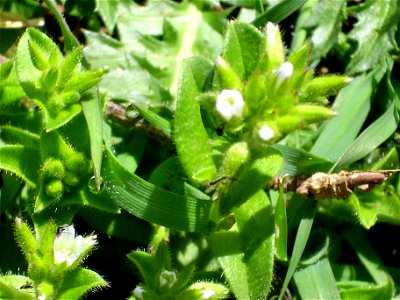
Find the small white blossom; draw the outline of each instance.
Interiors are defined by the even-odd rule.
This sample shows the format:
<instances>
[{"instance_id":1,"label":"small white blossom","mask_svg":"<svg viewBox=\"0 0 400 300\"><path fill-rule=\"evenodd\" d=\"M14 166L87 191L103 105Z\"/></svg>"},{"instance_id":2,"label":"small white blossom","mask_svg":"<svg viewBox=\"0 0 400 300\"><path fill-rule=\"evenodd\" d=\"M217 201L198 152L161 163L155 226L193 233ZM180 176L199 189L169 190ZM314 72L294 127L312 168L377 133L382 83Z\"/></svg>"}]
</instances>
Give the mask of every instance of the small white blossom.
<instances>
[{"instance_id":1,"label":"small white blossom","mask_svg":"<svg viewBox=\"0 0 400 300\"><path fill-rule=\"evenodd\" d=\"M258 131L258 134L261 139L265 141L268 141L273 138L275 134L274 130L267 125L263 125Z\"/></svg>"},{"instance_id":2,"label":"small white blossom","mask_svg":"<svg viewBox=\"0 0 400 300\"><path fill-rule=\"evenodd\" d=\"M159 278L161 287L162 286L166 286L169 288L171 288L173 286L177 279L176 278L176 273L172 271L165 270L160 274Z\"/></svg>"},{"instance_id":3,"label":"small white blossom","mask_svg":"<svg viewBox=\"0 0 400 300\"><path fill-rule=\"evenodd\" d=\"M235 90L224 90L218 95L216 105L216 109L221 116L228 122L233 116L241 117L243 112L244 104L242 95L239 91Z\"/></svg>"},{"instance_id":4,"label":"small white blossom","mask_svg":"<svg viewBox=\"0 0 400 300\"><path fill-rule=\"evenodd\" d=\"M39 296L38 296L37 300L46 300L46 296L43 294Z\"/></svg>"},{"instance_id":5,"label":"small white blossom","mask_svg":"<svg viewBox=\"0 0 400 300\"><path fill-rule=\"evenodd\" d=\"M203 291L201 297L201 299L205 299L203 300L209 299L214 296L216 295L214 294L216 294L214 290L208 289L207 289Z\"/></svg>"},{"instance_id":6,"label":"small white blossom","mask_svg":"<svg viewBox=\"0 0 400 300\"><path fill-rule=\"evenodd\" d=\"M71 266L81 255L86 249L93 247L96 243L96 235L91 235L87 237L83 237L80 235L75 237L75 229L73 225L68 225L60 228L54 240L53 248L54 254L54 260L56 264L60 264L66 262L67 266Z\"/></svg>"},{"instance_id":7,"label":"small white blossom","mask_svg":"<svg viewBox=\"0 0 400 300\"><path fill-rule=\"evenodd\" d=\"M144 289L140 286L138 286L134 289L133 294L137 299L144 299Z\"/></svg>"},{"instance_id":8,"label":"small white blossom","mask_svg":"<svg viewBox=\"0 0 400 300\"><path fill-rule=\"evenodd\" d=\"M284 62L279 68L277 72L278 72L278 76L277 81L278 85L279 85L285 80L291 77L293 73L293 65L289 62Z\"/></svg>"}]
</instances>

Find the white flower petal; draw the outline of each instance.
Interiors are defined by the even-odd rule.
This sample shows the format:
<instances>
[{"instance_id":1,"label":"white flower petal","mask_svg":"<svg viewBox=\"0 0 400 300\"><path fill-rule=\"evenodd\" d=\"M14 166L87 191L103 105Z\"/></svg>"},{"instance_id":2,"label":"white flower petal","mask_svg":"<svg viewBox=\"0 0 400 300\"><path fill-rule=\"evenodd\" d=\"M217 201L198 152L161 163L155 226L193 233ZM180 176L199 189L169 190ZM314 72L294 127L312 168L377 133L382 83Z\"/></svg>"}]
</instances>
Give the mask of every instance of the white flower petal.
<instances>
[{"instance_id":1,"label":"white flower petal","mask_svg":"<svg viewBox=\"0 0 400 300\"><path fill-rule=\"evenodd\" d=\"M265 125L261 127L262 128L258 130L258 134L261 139L265 141L267 141L271 140L274 136L275 134L274 130L267 125Z\"/></svg>"},{"instance_id":2,"label":"white flower petal","mask_svg":"<svg viewBox=\"0 0 400 300\"><path fill-rule=\"evenodd\" d=\"M243 98L240 92L236 90L224 90L217 96L216 108L217 112L228 122L233 116L241 117L243 112L244 104Z\"/></svg>"},{"instance_id":3,"label":"white flower petal","mask_svg":"<svg viewBox=\"0 0 400 300\"><path fill-rule=\"evenodd\" d=\"M291 77L293 73L293 65L289 62L285 62L279 67L278 72L278 77L277 82L279 86L284 80L285 80Z\"/></svg>"}]
</instances>

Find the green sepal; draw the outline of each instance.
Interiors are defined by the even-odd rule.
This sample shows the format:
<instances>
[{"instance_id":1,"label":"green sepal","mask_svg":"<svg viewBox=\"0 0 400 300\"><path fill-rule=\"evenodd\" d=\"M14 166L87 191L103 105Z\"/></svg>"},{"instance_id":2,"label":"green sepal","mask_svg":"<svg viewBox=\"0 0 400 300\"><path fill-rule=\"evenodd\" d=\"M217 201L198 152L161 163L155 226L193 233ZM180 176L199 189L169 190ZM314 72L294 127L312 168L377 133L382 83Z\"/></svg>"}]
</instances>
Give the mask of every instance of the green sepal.
<instances>
[{"instance_id":1,"label":"green sepal","mask_svg":"<svg viewBox=\"0 0 400 300\"><path fill-rule=\"evenodd\" d=\"M43 48L33 40L29 40L28 43L28 48L32 63L35 67L37 69L43 72L49 68L49 56Z\"/></svg>"},{"instance_id":2,"label":"green sepal","mask_svg":"<svg viewBox=\"0 0 400 300\"><path fill-rule=\"evenodd\" d=\"M277 118L277 125L279 129L283 134L287 134L301 127L304 122L303 121L299 116L293 115L286 115L281 117Z\"/></svg>"},{"instance_id":3,"label":"green sepal","mask_svg":"<svg viewBox=\"0 0 400 300\"><path fill-rule=\"evenodd\" d=\"M238 178L235 178L226 194L221 195L219 209L221 214L224 215L228 214L233 208L239 206L265 186L269 182L274 178L281 168L283 161L281 154L276 150L270 147L259 147L251 151L251 157L249 160Z\"/></svg>"},{"instance_id":4,"label":"green sepal","mask_svg":"<svg viewBox=\"0 0 400 300\"><path fill-rule=\"evenodd\" d=\"M315 101L314 98L325 97L334 95L341 89L351 82L352 78L345 76L341 76L334 75L328 76L317 77L308 82L303 91L301 95L301 101Z\"/></svg>"},{"instance_id":5,"label":"green sepal","mask_svg":"<svg viewBox=\"0 0 400 300\"><path fill-rule=\"evenodd\" d=\"M64 90L69 91L76 91L81 94L85 92L87 90L99 83L102 77L106 72L106 70L102 69L93 69L95 70L90 70L79 73L75 75L69 80L65 83Z\"/></svg>"},{"instance_id":6,"label":"green sepal","mask_svg":"<svg viewBox=\"0 0 400 300\"><path fill-rule=\"evenodd\" d=\"M265 46L263 56L261 60L259 65L259 69L266 73L271 71L274 69L279 67L284 61L284 47L279 27L274 24L269 22L265 28L264 39L265 39L264 44Z\"/></svg>"},{"instance_id":7,"label":"green sepal","mask_svg":"<svg viewBox=\"0 0 400 300\"><path fill-rule=\"evenodd\" d=\"M28 262L33 262L38 260L37 254L36 254L38 246L37 243L36 238L31 230L26 223L21 220L20 218L16 218L15 221L15 236L17 244L18 244L22 251Z\"/></svg>"},{"instance_id":8,"label":"green sepal","mask_svg":"<svg viewBox=\"0 0 400 300\"><path fill-rule=\"evenodd\" d=\"M82 49L83 48L80 47L76 48L65 57L59 68L59 76L57 81L57 85L58 87L63 88L65 84L68 80L70 80L73 75L75 70L76 70L81 58L82 54Z\"/></svg>"},{"instance_id":9,"label":"green sepal","mask_svg":"<svg viewBox=\"0 0 400 300\"><path fill-rule=\"evenodd\" d=\"M10 75L13 68L14 63L13 61L10 61L0 64L0 83L2 80L6 80L9 76Z\"/></svg>"},{"instance_id":10,"label":"green sepal","mask_svg":"<svg viewBox=\"0 0 400 300\"><path fill-rule=\"evenodd\" d=\"M70 91L68 92L63 92L59 95L57 95L58 99L57 102L61 104L63 106L72 105L70 104L75 104L79 101L81 97L79 93L76 91Z\"/></svg>"},{"instance_id":11,"label":"green sepal","mask_svg":"<svg viewBox=\"0 0 400 300\"><path fill-rule=\"evenodd\" d=\"M216 68L215 73L215 80L217 80L219 89L230 89L242 91L242 84L241 80L237 74L228 64L222 57L218 57L216 60L215 64Z\"/></svg>"},{"instance_id":12,"label":"green sepal","mask_svg":"<svg viewBox=\"0 0 400 300\"><path fill-rule=\"evenodd\" d=\"M307 123L319 122L335 116L335 115L334 111L330 108L319 106L313 105L309 105L303 104L305 105L298 105L289 110L289 115L292 115L297 116Z\"/></svg>"},{"instance_id":13,"label":"green sepal","mask_svg":"<svg viewBox=\"0 0 400 300\"><path fill-rule=\"evenodd\" d=\"M254 72L246 84L243 89L243 97L250 110L257 110L261 103L268 93L265 75L259 72Z\"/></svg>"},{"instance_id":14,"label":"green sepal","mask_svg":"<svg viewBox=\"0 0 400 300\"><path fill-rule=\"evenodd\" d=\"M40 80L40 85L43 90L47 91L51 91L53 90L57 80L58 76L58 70L54 68L49 68L44 71L43 74L42 78Z\"/></svg>"}]
</instances>

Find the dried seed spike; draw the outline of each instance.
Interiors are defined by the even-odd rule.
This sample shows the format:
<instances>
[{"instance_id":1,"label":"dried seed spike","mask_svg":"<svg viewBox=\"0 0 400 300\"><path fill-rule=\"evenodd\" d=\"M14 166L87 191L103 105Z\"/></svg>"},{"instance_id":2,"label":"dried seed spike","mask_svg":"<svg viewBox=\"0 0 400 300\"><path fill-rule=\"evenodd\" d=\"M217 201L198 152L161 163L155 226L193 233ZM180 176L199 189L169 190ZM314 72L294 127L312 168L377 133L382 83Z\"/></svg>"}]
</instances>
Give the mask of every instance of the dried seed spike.
<instances>
[{"instance_id":1,"label":"dried seed spike","mask_svg":"<svg viewBox=\"0 0 400 300\"><path fill-rule=\"evenodd\" d=\"M360 171L340 171L339 173L329 174L318 172L307 178L304 175L300 175L286 181L283 186L285 191L294 191L298 194L304 197L312 197L319 200L335 198L338 199L344 199L350 196L353 192L355 188L357 188L363 191L368 191L377 185L385 182L392 174L400 172L400 168L395 170ZM282 179L281 177L277 177L268 185L272 189L279 189L279 185Z\"/></svg>"}]
</instances>

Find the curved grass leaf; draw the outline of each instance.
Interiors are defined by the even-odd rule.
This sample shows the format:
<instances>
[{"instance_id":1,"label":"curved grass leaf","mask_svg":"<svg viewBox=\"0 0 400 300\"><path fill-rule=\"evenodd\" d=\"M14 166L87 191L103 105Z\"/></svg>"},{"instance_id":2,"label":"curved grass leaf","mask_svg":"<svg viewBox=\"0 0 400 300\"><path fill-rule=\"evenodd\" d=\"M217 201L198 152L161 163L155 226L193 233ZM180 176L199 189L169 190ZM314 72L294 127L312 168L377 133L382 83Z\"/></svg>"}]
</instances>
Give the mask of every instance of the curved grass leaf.
<instances>
[{"instance_id":1,"label":"curved grass leaf","mask_svg":"<svg viewBox=\"0 0 400 300\"><path fill-rule=\"evenodd\" d=\"M294 275L294 280L297 288L302 299L322 299L320 300L329 299L342 299L337 288L335 278L330 264L328 258L323 258L323 259L314 264L306 267L298 271Z\"/></svg>"},{"instance_id":2,"label":"curved grass leaf","mask_svg":"<svg viewBox=\"0 0 400 300\"><path fill-rule=\"evenodd\" d=\"M399 121L398 110L397 112L396 102L395 98L391 105L384 114L380 117L360 134L354 142L350 146L341 156L337 161L333 167L332 172L339 170L344 166L356 161L367 155L385 141L394 133L398 126Z\"/></svg>"},{"instance_id":3,"label":"curved grass leaf","mask_svg":"<svg viewBox=\"0 0 400 300\"><path fill-rule=\"evenodd\" d=\"M211 65L206 60L198 58L190 58L183 63L183 67L181 73L181 77L176 108L174 128L174 138L178 154L183 168L193 183L199 184L206 180L214 179L218 173L212 157L212 153L207 133L204 128L200 110L200 105L195 98L202 90L208 74L211 69Z\"/></svg>"},{"instance_id":4,"label":"curved grass leaf","mask_svg":"<svg viewBox=\"0 0 400 300\"><path fill-rule=\"evenodd\" d=\"M313 200L306 200L303 202L303 206L302 210L303 214L296 235L291 258L289 264L281 290L278 299L281 300L283 297L291 279L294 274L302 256L309 237L314 219L315 214L317 207L317 202Z\"/></svg>"},{"instance_id":5,"label":"curved grass leaf","mask_svg":"<svg viewBox=\"0 0 400 300\"><path fill-rule=\"evenodd\" d=\"M255 26L259 27L263 27L268 21L276 23L279 23L297 10L308 1L306 0L285 0L280 2L271 8L266 11L255 19L252 23Z\"/></svg>"},{"instance_id":6,"label":"curved grass leaf","mask_svg":"<svg viewBox=\"0 0 400 300\"><path fill-rule=\"evenodd\" d=\"M385 72L385 68L380 67L366 75L363 75L355 79L347 86L340 91L332 108L337 112L337 116L332 119L325 122L318 138L311 149L311 153L331 161L336 161L346 150L353 142L365 121L370 109L370 99L377 85L382 78Z\"/></svg>"},{"instance_id":7,"label":"curved grass leaf","mask_svg":"<svg viewBox=\"0 0 400 300\"><path fill-rule=\"evenodd\" d=\"M138 106L135 107L143 117L147 121L158 129L163 133L169 138L171 138L172 131L172 127L171 123L167 120L148 109L142 108Z\"/></svg>"},{"instance_id":8,"label":"curved grass leaf","mask_svg":"<svg viewBox=\"0 0 400 300\"><path fill-rule=\"evenodd\" d=\"M0 169L2 169L10 172L21 178L35 189L38 182L38 171L40 168L40 154L37 148L20 145L4 145L0 147Z\"/></svg>"},{"instance_id":9,"label":"curved grass leaf","mask_svg":"<svg viewBox=\"0 0 400 300\"><path fill-rule=\"evenodd\" d=\"M136 175L128 172L117 160L110 150L108 150L105 165L104 175L107 192L114 201L122 208L139 218L177 230L194 231L203 231L207 229L208 223L208 217L211 204L211 200L198 199L182 196L162 189L142 179Z\"/></svg>"}]
</instances>

